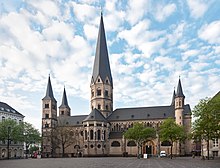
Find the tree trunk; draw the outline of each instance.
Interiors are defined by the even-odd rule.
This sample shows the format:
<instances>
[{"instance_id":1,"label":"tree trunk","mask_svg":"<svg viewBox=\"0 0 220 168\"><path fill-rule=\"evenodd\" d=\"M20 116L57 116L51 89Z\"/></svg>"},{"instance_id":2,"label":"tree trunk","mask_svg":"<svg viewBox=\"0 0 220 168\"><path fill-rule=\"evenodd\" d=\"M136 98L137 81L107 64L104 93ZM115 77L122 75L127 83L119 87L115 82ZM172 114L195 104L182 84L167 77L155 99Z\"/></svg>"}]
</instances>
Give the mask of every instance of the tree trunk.
<instances>
[{"instance_id":1,"label":"tree trunk","mask_svg":"<svg viewBox=\"0 0 220 168\"><path fill-rule=\"evenodd\" d=\"M207 144L207 153L208 151L207 156L208 161L209 159L209 139L208 137Z\"/></svg>"},{"instance_id":2,"label":"tree trunk","mask_svg":"<svg viewBox=\"0 0 220 168\"><path fill-rule=\"evenodd\" d=\"M62 157L64 157L65 151L64 144L62 144Z\"/></svg>"},{"instance_id":3,"label":"tree trunk","mask_svg":"<svg viewBox=\"0 0 220 168\"><path fill-rule=\"evenodd\" d=\"M173 142L171 142L171 155L170 156L172 160L172 152Z\"/></svg>"}]
</instances>

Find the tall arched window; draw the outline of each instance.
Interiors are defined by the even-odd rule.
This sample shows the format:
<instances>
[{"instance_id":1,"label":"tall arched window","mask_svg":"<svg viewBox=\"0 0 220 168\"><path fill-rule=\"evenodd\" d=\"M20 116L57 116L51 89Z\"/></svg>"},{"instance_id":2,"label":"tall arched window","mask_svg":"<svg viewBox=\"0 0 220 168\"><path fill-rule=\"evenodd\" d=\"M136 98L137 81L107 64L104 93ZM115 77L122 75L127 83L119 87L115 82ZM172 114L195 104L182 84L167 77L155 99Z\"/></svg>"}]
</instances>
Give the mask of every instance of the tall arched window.
<instances>
[{"instance_id":1,"label":"tall arched window","mask_svg":"<svg viewBox=\"0 0 220 168\"><path fill-rule=\"evenodd\" d=\"M97 132L97 140L101 140L101 131L99 129Z\"/></svg>"},{"instance_id":2,"label":"tall arched window","mask_svg":"<svg viewBox=\"0 0 220 168\"><path fill-rule=\"evenodd\" d=\"M98 109L100 110L101 109L101 105L99 103L98 105Z\"/></svg>"},{"instance_id":3,"label":"tall arched window","mask_svg":"<svg viewBox=\"0 0 220 168\"><path fill-rule=\"evenodd\" d=\"M90 140L93 140L94 136L94 131L92 130L90 130Z\"/></svg>"},{"instance_id":4,"label":"tall arched window","mask_svg":"<svg viewBox=\"0 0 220 168\"><path fill-rule=\"evenodd\" d=\"M87 130L85 130L85 135L84 133L85 137L85 139L86 141L88 137L87 134Z\"/></svg>"},{"instance_id":5,"label":"tall arched window","mask_svg":"<svg viewBox=\"0 0 220 168\"><path fill-rule=\"evenodd\" d=\"M99 87L97 90L97 96L101 96L101 89Z\"/></svg>"},{"instance_id":6,"label":"tall arched window","mask_svg":"<svg viewBox=\"0 0 220 168\"><path fill-rule=\"evenodd\" d=\"M104 139L103 140L107 139L106 138L106 130L104 130Z\"/></svg>"}]
</instances>

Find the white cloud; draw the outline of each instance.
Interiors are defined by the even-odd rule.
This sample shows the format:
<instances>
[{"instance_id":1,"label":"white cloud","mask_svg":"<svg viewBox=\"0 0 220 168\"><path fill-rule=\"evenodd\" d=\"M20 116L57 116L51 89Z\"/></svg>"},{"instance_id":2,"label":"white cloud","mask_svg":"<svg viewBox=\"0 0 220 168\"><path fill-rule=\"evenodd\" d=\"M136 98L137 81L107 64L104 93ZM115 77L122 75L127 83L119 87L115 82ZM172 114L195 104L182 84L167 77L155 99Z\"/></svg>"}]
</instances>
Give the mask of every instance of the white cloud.
<instances>
[{"instance_id":1,"label":"white cloud","mask_svg":"<svg viewBox=\"0 0 220 168\"><path fill-rule=\"evenodd\" d=\"M100 22L97 22L97 20L94 21L95 16L96 18L97 9L93 6L92 6L85 4L79 4L75 2L70 2L70 6L74 7L73 8L74 13L76 18L81 22L93 23L96 24Z\"/></svg>"},{"instance_id":2,"label":"white cloud","mask_svg":"<svg viewBox=\"0 0 220 168\"><path fill-rule=\"evenodd\" d=\"M209 0L187 0L188 5L190 10L191 16L192 17L196 19L197 19L203 16L208 9L209 5L213 2Z\"/></svg>"},{"instance_id":3,"label":"white cloud","mask_svg":"<svg viewBox=\"0 0 220 168\"><path fill-rule=\"evenodd\" d=\"M26 4L27 2L28 4L33 6L34 7L38 10L42 12L45 15L49 17L58 17L60 14L60 10L57 3L56 2L58 1L48 0L32 0L30 1L26 0Z\"/></svg>"},{"instance_id":4,"label":"white cloud","mask_svg":"<svg viewBox=\"0 0 220 168\"><path fill-rule=\"evenodd\" d=\"M96 26L92 25L85 24L83 28L84 30L85 35L88 40L96 40L98 35L97 31L98 33L98 28Z\"/></svg>"},{"instance_id":5,"label":"white cloud","mask_svg":"<svg viewBox=\"0 0 220 168\"><path fill-rule=\"evenodd\" d=\"M158 22L162 22L164 21L171 15L176 11L176 5L172 3L173 4L168 4L164 6L164 4L162 5L163 4L158 4L156 8L156 11L155 16L156 20L160 21Z\"/></svg>"},{"instance_id":6,"label":"white cloud","mask_svg":"<svg viewBox=\"0 0 220 168\"><path fill-rule=\"evenodd\" d=\"M199 52L199 50L191 49L193 50L188 50L183 53L183 57L182 58L183 60L187 60L189 57L198 56Z\"/></svg>"},{"instance_id":7,"label":"white cloud","mask_svg":"<svg viewBox=\"0 0 220 168\"><path fill-rule=\"evenodd\" d=\"M214 21L209 24L204 25L198 32L198 36L202 39L207 41L212 44L219 43L220 45L220 20L216 20L218 21Z\"/></svg>"},{"instance_id":8,"label":"white cloud","mask_svg":"<svg viewBox=\"0 0 220 168\"><path fill-rule=\"evenodd\" d=\"M132 26L142 19L144 15L148 10L149 2L150 4L149 0L139 0L137 1L131 0L128 1L127 13L126 18L127 20Z\"/></svg>"}]
</instances>

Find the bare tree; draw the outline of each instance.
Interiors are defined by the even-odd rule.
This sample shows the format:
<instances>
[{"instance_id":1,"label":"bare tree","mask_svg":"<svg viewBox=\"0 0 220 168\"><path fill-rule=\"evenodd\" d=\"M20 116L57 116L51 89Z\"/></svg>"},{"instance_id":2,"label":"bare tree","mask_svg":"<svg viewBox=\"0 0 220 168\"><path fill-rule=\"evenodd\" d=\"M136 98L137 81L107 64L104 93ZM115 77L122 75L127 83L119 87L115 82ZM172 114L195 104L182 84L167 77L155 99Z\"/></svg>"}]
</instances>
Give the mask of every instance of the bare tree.
<instances>
[{"instance_id":1,"label":"bare tree","mask_svg":"<svg viewBox=\"0 0 220 168\"><path fill-rule=\"evenodd\" d=\"M59 120L58 122L58 126L52 130L52 154L57 148L61 148L62 153L62 157L66 156L65 155L65 149L72 145L72 144L76 143L76 138L73 130L66 124L65 120Z\"/></svg>"}]
</instances>

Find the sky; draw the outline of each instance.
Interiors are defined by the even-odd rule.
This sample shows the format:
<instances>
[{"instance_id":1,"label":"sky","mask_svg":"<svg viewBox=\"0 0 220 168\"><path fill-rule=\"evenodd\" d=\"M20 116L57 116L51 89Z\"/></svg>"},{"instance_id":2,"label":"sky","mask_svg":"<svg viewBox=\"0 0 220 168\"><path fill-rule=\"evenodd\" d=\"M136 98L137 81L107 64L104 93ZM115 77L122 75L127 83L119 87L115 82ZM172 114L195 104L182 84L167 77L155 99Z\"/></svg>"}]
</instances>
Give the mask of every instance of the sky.
<instances>
[{"instance_id":1,"label":"sky","mask_svg":"<svg viewBox=\"0 0 220 168\"><path fill-rule=\"evenodd\" d=\"M140 107L170 105L174 88L177 84L180 76L186 103L191 105L191 110L202 98L214 96L220 89L220 0L107 0L0 0L0 101L7 103L25 116L25 121L33 124L36 128L41 129L42 106L42 98L45 96L49 73L50 74L53 92L59 106L60 106L64 87L65 86L69 104L71 108L71 115L82 115L90 113L90 85L100 18L100 12L102 8L114 88L114 109L128 107Z\"/></svg>"}]
</instances>

